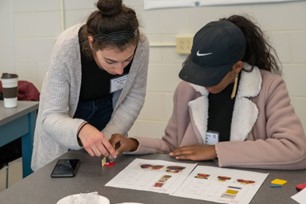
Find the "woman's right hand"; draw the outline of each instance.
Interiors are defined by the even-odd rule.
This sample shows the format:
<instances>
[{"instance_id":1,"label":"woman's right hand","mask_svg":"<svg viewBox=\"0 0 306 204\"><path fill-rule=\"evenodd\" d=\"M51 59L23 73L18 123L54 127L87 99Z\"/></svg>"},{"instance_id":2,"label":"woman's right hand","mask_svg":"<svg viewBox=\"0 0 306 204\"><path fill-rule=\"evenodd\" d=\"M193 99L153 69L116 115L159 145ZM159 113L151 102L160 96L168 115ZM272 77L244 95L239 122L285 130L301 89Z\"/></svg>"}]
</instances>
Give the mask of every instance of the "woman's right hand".
<instances>
[{"instance_id":1,"label":"woman's right hand","mask_svg":"<svg viewBox=\"0 0 306 204\"><path fill-rule=\"evenodd\" d=\"M110 155L116 158L117 154L115 150L108 140L105 137L102 132L97 129L93 126L89 124L85 124L80 131L78 135L79 138L84 148L89 154L91 157L95 156L99 157L103 155L104 156L108 156Z\"/></svg>"},{"instance_id":2,"label":"woman's right hand","mask_svg":"<svg viewBox=\"0 0 306 204\"><path fill-rule=\"evenodd\" d=\"M133 151L134 151L138 148L138 144L139 145L137 140L132 138L129 138L120 134L116 133L111 136L110 140L109 140L111 144L115 149L118 154L120 154L124 152Z\"/></svg>"}]
</instances>

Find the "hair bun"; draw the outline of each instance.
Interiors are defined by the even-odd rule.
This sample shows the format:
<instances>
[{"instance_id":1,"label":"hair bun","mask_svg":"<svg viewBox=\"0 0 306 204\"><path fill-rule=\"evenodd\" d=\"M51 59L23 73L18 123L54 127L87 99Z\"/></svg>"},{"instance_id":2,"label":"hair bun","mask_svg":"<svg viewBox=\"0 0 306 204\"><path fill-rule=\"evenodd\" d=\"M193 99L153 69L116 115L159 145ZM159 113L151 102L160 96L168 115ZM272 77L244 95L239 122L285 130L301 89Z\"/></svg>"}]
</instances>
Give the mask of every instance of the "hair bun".
<instances>
[{"instance_id":1,"label":"hair bun","mask_svg":"<svg viewBox=\"0 0 306 204\"><path fill-rule=\"evenodd\" d=\"M110 16L115 15L121 12L122 4L122 0L99 0L97 3L97 7L100 11L102 15Z\"/></svg>"}]
</instances>

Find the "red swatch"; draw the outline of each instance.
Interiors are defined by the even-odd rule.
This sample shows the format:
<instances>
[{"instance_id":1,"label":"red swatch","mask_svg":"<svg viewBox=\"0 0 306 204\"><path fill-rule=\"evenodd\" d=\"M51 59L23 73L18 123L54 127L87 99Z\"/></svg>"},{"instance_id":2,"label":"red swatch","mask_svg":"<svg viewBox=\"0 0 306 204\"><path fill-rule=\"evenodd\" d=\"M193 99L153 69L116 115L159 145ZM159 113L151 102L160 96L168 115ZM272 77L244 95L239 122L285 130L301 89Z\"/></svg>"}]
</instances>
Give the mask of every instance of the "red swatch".
<instances>
[{"instance_id":1,"label":"red swatch","mask_svg":"<svg viewBox=\"0 0 306 204\"><path fill-rule=\"evenodd\" d=\"M107 162L103 165L108 167L112 167L117 163L113 162Z\"/></svg>"}]
</instances>

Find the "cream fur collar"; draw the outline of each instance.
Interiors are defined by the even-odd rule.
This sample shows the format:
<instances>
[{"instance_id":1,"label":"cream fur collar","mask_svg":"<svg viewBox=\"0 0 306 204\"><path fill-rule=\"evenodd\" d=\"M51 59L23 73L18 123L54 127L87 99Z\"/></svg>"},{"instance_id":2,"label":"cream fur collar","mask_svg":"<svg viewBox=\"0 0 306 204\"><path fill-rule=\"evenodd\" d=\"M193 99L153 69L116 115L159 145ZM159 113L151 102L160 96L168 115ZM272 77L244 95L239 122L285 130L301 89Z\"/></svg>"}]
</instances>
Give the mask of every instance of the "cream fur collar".
<instances>
[{"instance_id":1,"label":"cream fur collar","mask_svg":"<svg viewBox=\"0 0 306 204\"><path fill-rule=\"evenodd\" d=\"M253 126L257 119L258 115L258 110L257 106L253 102L249 100L250 97L254 97L258 95L260 91L262 82L262 78L259 69L255 66L252 72L248 72L242 71L233 112L233 117L232 119L230 141L242 141L246 139ZM194 124L203 139L205 137L207 129L208 107L208 91L204 87L192 84L190 84L196 91L200 92L202 96L194 100L189 102L189 107ZM250 64L244 63L244 69L247 70L251 68Z\"/></svg>"}]
</instances>

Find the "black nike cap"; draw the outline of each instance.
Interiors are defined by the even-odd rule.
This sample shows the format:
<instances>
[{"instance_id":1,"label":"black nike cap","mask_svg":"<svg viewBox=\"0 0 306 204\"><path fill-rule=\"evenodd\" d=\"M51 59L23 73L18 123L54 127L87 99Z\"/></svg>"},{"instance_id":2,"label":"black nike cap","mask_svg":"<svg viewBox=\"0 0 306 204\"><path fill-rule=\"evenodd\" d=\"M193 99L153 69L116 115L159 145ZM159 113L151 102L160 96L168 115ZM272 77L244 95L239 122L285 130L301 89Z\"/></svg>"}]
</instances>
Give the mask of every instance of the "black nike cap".
<instances>
[{"instance_id":1,"label":"black nike cap","mask_svg":"<svg viewBox=\"0 0 306 204\"><path fill-rule=\"evenodd\" d=\"M208 23L197 32L194 37L191 53L184 63L183 67L178 76L183 80L201 86L210 87L218 84L231 69L236 62L244 57L246 49L246 40L244 35L240 28L233 23L227 20L221 20Z\"/></svg>"}]
</instances>

